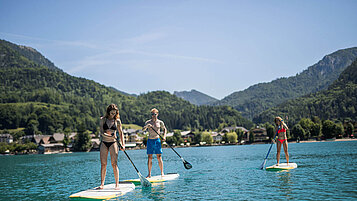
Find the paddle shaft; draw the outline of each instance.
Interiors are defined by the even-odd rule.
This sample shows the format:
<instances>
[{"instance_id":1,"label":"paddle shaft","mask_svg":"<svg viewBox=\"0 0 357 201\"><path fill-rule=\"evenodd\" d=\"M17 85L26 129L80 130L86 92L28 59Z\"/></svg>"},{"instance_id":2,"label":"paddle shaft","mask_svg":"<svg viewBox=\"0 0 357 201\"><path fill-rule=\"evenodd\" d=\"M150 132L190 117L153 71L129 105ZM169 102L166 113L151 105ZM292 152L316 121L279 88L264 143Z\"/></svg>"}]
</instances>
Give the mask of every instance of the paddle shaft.
<instances>
[{"instance_id":1,"label":"paddle shaft","mask_svg":"<svg viewBox=\"0 0 357 201\"><path fill-rule=\"evenodd\" d=\"M176 152L174 148L172 148L167 142L166 144L180 157L184 162L184 159ZM163 136L158 133L155 129L151 128L151 129L155 131L155 133L161 137L163 140Z\"/></svg>"},{"instance_id":2,"label":"paddle shaft","mask_svg":"<svg viewBox=\"0 0 357 201\"><path fill-rule=\"evenodd\" d=\"M268 152L265 158L266 161L268 157L273 145L273 142L272 142ZM278 129L277 131L273 139L275 139L276 135L277 137L278 131Z\"/></svg>"},{"instance_id":3,"label":"paddle shaft","mask_svg":"<svg viewBox=\"0 0 357 201\"><path fill-rule=\"evenodd\" d=\"M119 131L117 128L118 135L117 133L117 138L116 139L118 144L121 149L122 147L123 151L133 166L138 174L140 174L139 170L137 169L135 165L132 161L128 154L126 153L125 149L123 149L123 148L120 142L119 143L119 138L118 133L119 135Z\"/></svg>"},{"instance_id":4,"label":"paddle shaft","mask_svg":"<svg viewBox=\"0 0 357 201\"><path fill-rule=\"evenodd\" d=\"M139 172L139 171L136 167L134 163L133 163L131 159L124 149L123 150L123 151L131 163L135 169L138 174ZM118 140L119 147L122 148L123 148L121 144L120 144Z\"/></svg>"}]
</instances>

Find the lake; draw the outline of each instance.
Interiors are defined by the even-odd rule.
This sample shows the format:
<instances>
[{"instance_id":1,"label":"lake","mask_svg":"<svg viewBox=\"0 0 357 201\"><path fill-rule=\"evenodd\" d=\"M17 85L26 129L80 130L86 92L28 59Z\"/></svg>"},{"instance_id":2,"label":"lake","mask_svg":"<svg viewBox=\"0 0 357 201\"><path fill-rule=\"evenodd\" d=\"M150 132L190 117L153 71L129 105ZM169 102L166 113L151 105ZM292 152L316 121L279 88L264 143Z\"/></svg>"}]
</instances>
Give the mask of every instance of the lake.
<instances>
[{"instance_id":1,"label":"lake","mask_svg":"<svg viewBox=\"0 0 357 201\"><path fill-rule=\"evenodd\" d=\"M270 145L217 146L205 147L177 148L176 150L189 162L193 165L192 169L186 171L180 158L170 149L164 149L164 167L165 173L176 172L180 174L179 179L156 185L149 189L143 189L139 186L134 190L116 200L253 200L265 200L269 199L284 200L330 200L341 199L346 200L357 199L357 173L356 169L357 155L357 141L340 142L290 143L289 147L290 161L298 164L298 168L285 172L272 172L258 169L265 157ZM68 195L100 185L100 167L99 152L91 152L89 153L76 153L45 155L34 155L0 156L0 200L69 200ZM136 171L123 153L121 151L119 158L120 180L138 178ZM127 152L141 173L145 176L147 175L147 159L146 150L128 150ZM267 161L268 166L276 163L276 147L275 144ZM113 172L109 161L108 163L106 183L114 183ZM153 175L158 175L160 172L155 155L153 162ZM285 157L282 149L281 162L285 162Z\"/></svg>"}]
</instances>

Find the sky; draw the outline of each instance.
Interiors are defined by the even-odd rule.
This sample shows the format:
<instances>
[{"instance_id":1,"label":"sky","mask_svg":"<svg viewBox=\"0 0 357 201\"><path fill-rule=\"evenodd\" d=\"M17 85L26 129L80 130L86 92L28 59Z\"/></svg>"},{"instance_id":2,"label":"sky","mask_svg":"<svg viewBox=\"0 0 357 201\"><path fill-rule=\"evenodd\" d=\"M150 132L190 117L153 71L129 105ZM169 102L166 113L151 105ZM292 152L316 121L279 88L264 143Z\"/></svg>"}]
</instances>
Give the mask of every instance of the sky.
<instances>
[{"instance_id":1,"label":"sky","mask_svg":"<svg viewBox=\"0 0 357 201\"><path fill-rule=\"evenodd\" d=\"M33 47L66 73L74 76L86 78L107 86L111 86L127 93L140 94L163 89L167 92L197 90L218 99L223 98L234 92L243 90L255 84L272 81L278 78L293 76L319 61L326 55L344 48L357 47L357 0L291 0L253 1L227 0L195 0L159 1L141 0L133 1L51 0L0 0L0 38L16 44Z\"/></svg>"}]
</instances>

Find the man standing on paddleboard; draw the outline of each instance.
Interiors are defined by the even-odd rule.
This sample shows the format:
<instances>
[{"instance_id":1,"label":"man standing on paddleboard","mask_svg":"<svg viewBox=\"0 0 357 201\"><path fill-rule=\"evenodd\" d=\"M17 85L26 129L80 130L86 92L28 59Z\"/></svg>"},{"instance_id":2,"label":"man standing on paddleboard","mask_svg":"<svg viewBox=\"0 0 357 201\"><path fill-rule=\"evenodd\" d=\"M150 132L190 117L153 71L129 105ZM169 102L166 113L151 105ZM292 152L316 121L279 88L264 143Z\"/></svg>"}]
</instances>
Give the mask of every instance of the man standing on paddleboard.
<instances>
[{"instance_id":1,"label":"man standing on paddleboard","mask_svg":"<svg viewBox=\"0 0 357 201\"><path fill-rule=\"evenodd\" d=\"M156 133L160 133L161 128L163 131L163 139L161 140L165 141L166 140L166 136L167 130L164 124L164 122L158 119L158 111L156 108L152 108L154 109L151 109L151 119L146 121L143 130L148 130L149 134L147 144L148 165L148 174L147 178L151 178L151 174L152 164L153 154L156 154L158 161L158 162L161 172L162 177L164 174L163 167L162 154L162 150L160 136Z\"/></svg>"}]
</instances>

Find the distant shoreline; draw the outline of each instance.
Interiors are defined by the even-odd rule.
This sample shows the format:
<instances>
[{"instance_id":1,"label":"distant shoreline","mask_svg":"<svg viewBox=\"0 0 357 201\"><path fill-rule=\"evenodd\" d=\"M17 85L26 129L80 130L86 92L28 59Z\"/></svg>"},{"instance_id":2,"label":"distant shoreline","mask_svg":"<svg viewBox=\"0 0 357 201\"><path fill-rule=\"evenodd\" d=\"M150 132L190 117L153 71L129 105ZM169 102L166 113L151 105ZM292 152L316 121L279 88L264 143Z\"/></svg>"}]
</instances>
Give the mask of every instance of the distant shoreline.
<instances>
[{"instance_id":1,"label":"distant shoreline","mask_svg":"<svg viewBox=\"0 0 357 201\"><path fill-rule=\"evenodd\" d=\"M331 142L346 141L357 141L357 139L345 138L341 139L337 139L321 140L322 141L315 140L311 140L296 142L297 141L288 142L291 143L304 143L319 142Z\"/></svg>"},{"instance_id":2,"label":"distant shoreline","mask_svg":"<svg viewBox=\"0 0 357 201\"><path fill-rule=\"evenodd\" d=\"M198 147L202 147L221 146L225 146L250 145L267 144L271 144L269 143L265 143L259 142L261 143L242 144L209 144L201 145L183 146L175 146L172 148L181 148ZM291 141L287 143L305 143L324 142L333 142L352 141L357 141L357 139L345 138L341 139L337 139L321 140L320 141L316 140L307 140L298 142L296 141ZM29 154L0 154L0 156L13 155L37 155L37 153L33 153ZM44 153L47 154L58 154L77 153L75 152L52 152L48 153ZM133 148L128 148L125 150L135 150L146 149L146 147L138 148L140 147L137 147ZM165 149L171 147L166 146L168 147L162 147ZM97 150L95 151L90 151L93 152L97 152Z\"/></svg>"},{"instance_id":3,"label":"distant shoreline","mask_svg":"<svg viewBox=\"0 0 357 201\"><path fill-rule=\"evenodd\" d=\"M174 146L174 148L182 148L197 147L201 147L218 146L225 146L248 145L268 144L270 144L271 143L258 142L258 143L240 144L209 144L201 145L183 146ZM305 143L322 142L332 142L349 141L357 141L357 139L345 138L341 139L337 139L319 140L306 140L298 142L296 141L290 141L287 143ZM147 149L145 148L135 148L138 149ZM165 148L170 148L168 147L162 147Z\"/></svg>"}]
</instances>

